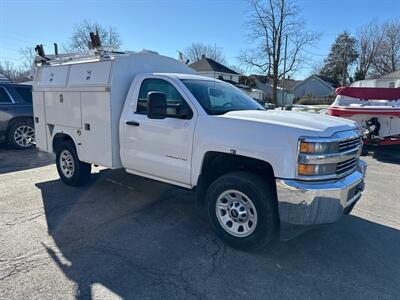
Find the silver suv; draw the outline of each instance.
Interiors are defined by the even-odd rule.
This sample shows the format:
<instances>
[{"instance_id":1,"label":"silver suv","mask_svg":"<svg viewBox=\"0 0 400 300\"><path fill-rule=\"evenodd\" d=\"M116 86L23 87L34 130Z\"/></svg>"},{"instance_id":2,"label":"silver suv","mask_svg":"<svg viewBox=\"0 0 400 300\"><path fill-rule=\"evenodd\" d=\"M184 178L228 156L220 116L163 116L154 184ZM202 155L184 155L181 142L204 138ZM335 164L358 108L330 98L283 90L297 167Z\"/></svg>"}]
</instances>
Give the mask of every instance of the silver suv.
<instances>
[{"instance_id":1,"label":"silver suv","mask_svg":"<svg viewBox=\"0 0 400 300\"><path fill-rule=\"evenodd\" d=\"M26 149L31 148L35 139L33 119L32 94L32 85L4 83L0 84L0 85L0 141L4 140L16 148L21 149Z\"/></svg>"}]
</instances>

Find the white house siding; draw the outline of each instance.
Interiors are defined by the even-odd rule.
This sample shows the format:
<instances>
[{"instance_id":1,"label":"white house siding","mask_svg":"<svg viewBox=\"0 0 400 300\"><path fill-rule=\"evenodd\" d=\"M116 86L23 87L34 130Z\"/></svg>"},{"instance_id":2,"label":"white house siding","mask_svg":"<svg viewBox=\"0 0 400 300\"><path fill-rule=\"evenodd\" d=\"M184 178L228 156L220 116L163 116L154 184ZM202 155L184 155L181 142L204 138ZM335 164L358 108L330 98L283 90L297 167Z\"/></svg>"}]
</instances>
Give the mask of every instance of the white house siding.
<instances>
[{"instance_id":1,"label":"white house siding","mask_svg":"<svg viewBox=\"0 0 400 300\"><path fill-rule=\"evenodd\" d=\"M234 82L239 83L239 75L235 74L224 73L220 72L205 71L201 71L196 73L200 74L198 75L219 79L221 75L224 80L229 80Z\"/></svg>"},{"instance_id":2,"label":"white house siding","mask_svg":"<svg viewBox=\"0 0 400 300\"><path fill-rule=\"evenodd\" d=\"M334 88L325 83L319 79L315 77L309 77L309 78L305 80L294 88L293 91L294 97L298 97L301 98L305 96L326 96L333 95L335 90Z\"/></svg>"},{"instance_id":3,"label":"white house siding","mask_svg":"<svg viewBox=\"0 0 400 300\"><path fill-rule=\"evenodd\" d=\"M293 100L294 96L293 94L287 91L282 92L284 91L282 89L278 89L277 94L277 105L280 106L292 105L293 104Z\"/></svg>"},{"instance_id":4,"label":"white house siding","mask_svg":"<svg viewBox=\"0 0 400 300\"><path fill-rule=\"evenodd\" d=\"M243 90L244 92L252 98L259 101L263 101L264 99L264 92L262 90L252 89L251 90L247 91L249 90Z\"/></svg>"},{"instance_id":5,"label":"white house siding","mask_svg":"<svg viewBox=\"0 0 400 300\"><path fill-rule=\"evenodd\" d=\"M264 95L264 99L267 98L271 98L272 96L272 86L270 84L266 84L262 83L257 80L256 83L256 89L261 90L263 91Z\"/></svg>"},{"instance_id":6,"label":"white house siding","mask_svg":"<svg viewBox=\"0 0 400 300\"><path fill-rule=\"evenodd\" d=\"M392 88L400 88L400 79L372 79L370 80L364 80L356 81L351 84L352 87L369 87Z\"/></svg>"}]
</instances>

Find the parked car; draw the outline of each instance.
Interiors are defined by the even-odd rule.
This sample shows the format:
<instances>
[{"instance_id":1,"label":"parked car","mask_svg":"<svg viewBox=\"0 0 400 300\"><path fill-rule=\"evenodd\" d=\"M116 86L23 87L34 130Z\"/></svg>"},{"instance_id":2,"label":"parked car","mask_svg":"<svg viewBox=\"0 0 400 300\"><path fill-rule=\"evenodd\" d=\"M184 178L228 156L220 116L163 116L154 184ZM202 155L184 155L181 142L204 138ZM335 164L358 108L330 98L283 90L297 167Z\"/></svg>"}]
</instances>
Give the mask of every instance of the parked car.
<instances>
[{"instance_id":1,"label":"parked car","mask_svg":"<svg viewBox=\"0 0 400 300\"><path fill-rule=\"evenodd\" d=\"M35 139L35 134L33 120L32 93L32 85L4 83L0 84L0 85L0 141L2 140L7 142L16 148L21 149L26 149L31 148Z\"/></svg>"},{"instance_id":2,"label":"parked car","mask_svg":"<svg viewBox=\"0 0 400 300\"><path fill-rule=\"evenodd\" d=\"M207 209L210 223L217 235L228 244L240 248L262 246L272 240L279 228L279 222L301 225L325 224L335 222L345 213L349 213L363 193L366 165L359 158L362 145L360 129L354 121L322 115L276 110L267 110L240 90L228 83L196 75L192 69L178 61L149 51L123 53L97 52L92 55L41 61L35 74L33 95L37 146L40 150L56 153L57 170L64 183L75 186L85 183L90 176L92 164L112 168L123 168L128 172L197 191L197 201Z\"/></svg>"}]
</instances>

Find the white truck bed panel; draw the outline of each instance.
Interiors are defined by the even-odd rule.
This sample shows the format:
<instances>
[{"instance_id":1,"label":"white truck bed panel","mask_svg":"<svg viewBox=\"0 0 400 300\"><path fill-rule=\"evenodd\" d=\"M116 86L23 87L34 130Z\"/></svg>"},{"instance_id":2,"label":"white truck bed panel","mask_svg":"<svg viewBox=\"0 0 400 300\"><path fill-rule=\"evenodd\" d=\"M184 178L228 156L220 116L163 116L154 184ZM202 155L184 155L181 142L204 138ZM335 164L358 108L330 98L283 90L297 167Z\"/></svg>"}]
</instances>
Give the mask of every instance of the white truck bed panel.
<instances>
[{"instance_id":1,"label":"white truck bed panel","mask_svg":"<svg viewBox=\"0 0 400 300\"><path fill-rule=\"evenodd\" d=\"M111 133L110 92L82 92L81 96L82 122L82 133L80 137L81 143L80 147L81 160L108 167L113 167L112 152L113 150L111 138Z\"/></svg>"},{"instance_id":2,"label":"white truck bed panel","mask_svg":"<svg viewBox=\"0 0 400 300\"><path fill-rule=\"evenodd\" d=\"M68 70L68 66L58 66L52 67L46 66L39 69L35 77L35 84L39 87L60 87L65 86L67 82Z\"/></svg>"},{"instance_id":3,"label":"white truck bed panel","mask_svg":"<svg viewBox=\"0 0 400 300\"><path fill-rule=\"evenodd\" d=\"M48 150L47 145L46 122L45 113L44 92L33 92L33 96L35 100L34 102L33 100L33 108L35 117L34 120L35 131L36 141L36 147L40 149L41 150L46 151Z\"/></svg>"},{"instance_id":4,"label":"white truck bed panel","mask_svg":"<svg viewBox=\"0 0 400 300\"><path fill-rule=\"evenodd\" d=\"M81 128L82 121L81 120L81 110L80 106L81 96L79 92L46 92L44 97L45 101L45 109L46 119L48 124L67 126L68 127Z\"/></svg>"},{"instance_id":5,"label":"white truck bed panel","mask_svg":"<svg viewBox=\"0 0 400 300\"><path fill-rule=\"evenodd\" d=\"M104 62L90 63L71 65L70 73L69 78L69 87L79 86L108 85L109 81L112 61L106 61Z\"/></svg>"},{"instance_id":6,"label":"white truck bed panel","mask_svg":"<svg viewBox=\"0 0 400 300\"><path fill-rule=\"evenodd\" d=\"M38 125L39 133L37 140L40 150L51 151L54 136L58 133L68 134L74 140L81 160L87 162L111 168L118 168L122 167L120 156L119 125L122 110L131 84L136 74L145 73L170 72L193 74L193 70L179 61L147 51L122 53L104 57L96 57L92 55L87 61L82 58L59 61L60 65L46 65L39 67L36 72L33 87L34 115L41 121Z\"/></svg>"}]
</instances>

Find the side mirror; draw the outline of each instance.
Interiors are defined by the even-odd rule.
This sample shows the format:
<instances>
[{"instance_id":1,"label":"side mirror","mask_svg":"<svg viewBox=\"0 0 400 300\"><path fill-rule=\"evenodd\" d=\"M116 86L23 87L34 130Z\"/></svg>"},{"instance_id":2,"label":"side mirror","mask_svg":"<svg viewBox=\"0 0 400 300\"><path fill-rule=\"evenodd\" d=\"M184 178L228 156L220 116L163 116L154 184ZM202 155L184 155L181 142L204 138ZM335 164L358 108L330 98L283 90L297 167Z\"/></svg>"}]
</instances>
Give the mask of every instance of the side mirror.
<instances>
[{"instance_id":1,"label":"side mirror","mask_svg":"<svg viewBox=\"0 0 400 300\"><path fill-rule=\"evenodd\" d=\"M156 92L149 92L147 96L147 114L148 118L153 119L164 119L166 116L167 112L167 108L166 97L164 93Z\"/></svg>"}]
</instances>

